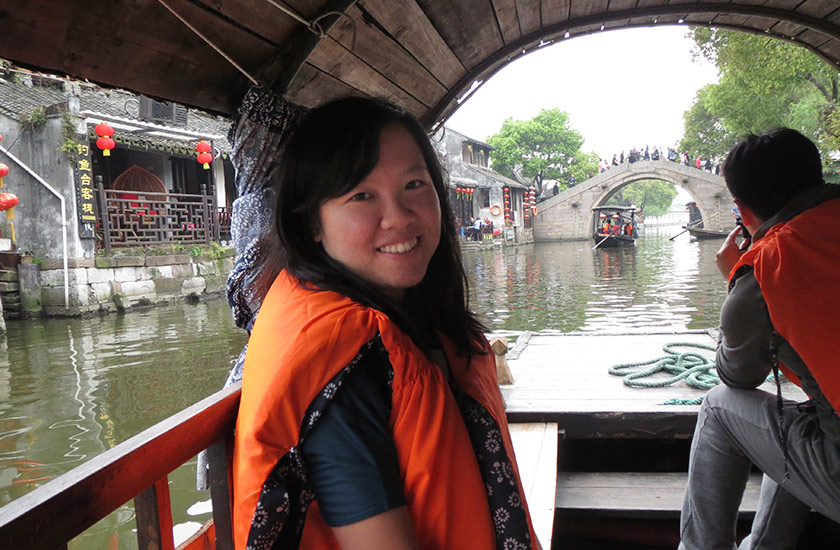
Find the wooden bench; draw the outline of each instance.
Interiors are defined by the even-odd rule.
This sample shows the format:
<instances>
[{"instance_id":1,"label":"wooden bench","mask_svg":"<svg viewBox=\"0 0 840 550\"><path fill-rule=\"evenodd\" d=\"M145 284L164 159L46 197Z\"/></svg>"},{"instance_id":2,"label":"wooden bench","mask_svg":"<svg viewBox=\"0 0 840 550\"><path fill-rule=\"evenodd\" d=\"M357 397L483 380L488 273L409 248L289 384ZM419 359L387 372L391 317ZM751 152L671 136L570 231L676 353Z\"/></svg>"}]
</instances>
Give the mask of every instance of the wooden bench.
<instances>
[{"instance_id":1,"label":"wooden bench","mask_svg":"<svg viewBox=\"0 0 840 550\"><path fill-rule=\"evenodd\" d=\"M688 473L679 472L558 472L557 477L555 506L559 513L605 517L614 516L659 519L673 519L679 517ZM741 517L751 516L755 514L760 490L761 474L751 474L746 488L740 510Z\"/></svg>"},{"instance_id":2,"label":"wooden bench","mask_svg":"<svg viewBox=\"0 0 840 550\"><path fill-rule=\"evenodd\" d=\"M557 423L510 423L509 427L519 470L523 485L523 489L537 537L543 549L547 550L551 548L551 543L555 511L556 493L558 438Z\"/></svg>"}]
</instances>

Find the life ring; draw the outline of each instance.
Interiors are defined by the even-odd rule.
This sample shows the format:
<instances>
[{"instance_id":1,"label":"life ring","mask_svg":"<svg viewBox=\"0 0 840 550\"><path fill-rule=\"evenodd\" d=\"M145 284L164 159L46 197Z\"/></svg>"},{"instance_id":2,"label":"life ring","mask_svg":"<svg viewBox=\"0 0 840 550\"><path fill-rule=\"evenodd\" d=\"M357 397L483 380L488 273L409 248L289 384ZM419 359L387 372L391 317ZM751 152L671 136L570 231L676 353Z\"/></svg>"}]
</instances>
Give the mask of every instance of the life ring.
<instances>
[{"instance_id":1,"label":"life ring","mask_svg":"<svg viewBox=\"0 0 840 550\"><path fill-rule=\"evenodd\" d=\"M495 204L490 208L490 212L494 217L500 215L502 210L501 211L501 206L497 204Z\"/></svg>"}]
</instances>

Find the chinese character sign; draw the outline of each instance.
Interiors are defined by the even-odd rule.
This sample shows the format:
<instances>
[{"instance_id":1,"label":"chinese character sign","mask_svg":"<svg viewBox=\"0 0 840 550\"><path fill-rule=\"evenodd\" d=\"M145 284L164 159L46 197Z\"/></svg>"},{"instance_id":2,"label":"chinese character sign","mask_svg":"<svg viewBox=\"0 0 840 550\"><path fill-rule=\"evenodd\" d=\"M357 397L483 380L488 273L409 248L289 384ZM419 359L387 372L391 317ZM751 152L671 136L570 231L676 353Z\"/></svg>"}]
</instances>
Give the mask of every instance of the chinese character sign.
<instances>
[{"instance_id":1,"label":"chinese character sign","mask_svg":"<svg viewBox=\"0 0 840 550\"><path fill-rule=\"evenodd\" d=\"M74 165L74 170L77 194L77 203L82 237L92 238L93 234L92 227L96 222L95 199L95 192L90 147L87 143L77 143Z\"/></svg>"}]
</instances>

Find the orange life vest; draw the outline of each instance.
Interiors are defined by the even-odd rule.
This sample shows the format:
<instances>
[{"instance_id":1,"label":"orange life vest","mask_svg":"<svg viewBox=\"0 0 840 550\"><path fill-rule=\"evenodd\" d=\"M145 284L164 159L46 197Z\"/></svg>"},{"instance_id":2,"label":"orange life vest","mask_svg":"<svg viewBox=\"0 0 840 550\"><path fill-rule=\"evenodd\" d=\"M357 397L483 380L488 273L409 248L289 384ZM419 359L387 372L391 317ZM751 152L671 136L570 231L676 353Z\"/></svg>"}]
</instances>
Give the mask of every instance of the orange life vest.
<instances>
[{"instance_id":1,"label":"orange life vest","mask_svg":"<svg viewBox=\"0 0 840 550\"><path fill-rule=\"evenodd\" d=\"M297 280L283 271L276 279L262 305L248 344L237 427L233 469L234 493L234 537L236 549L244 550L260 494L269 473L299 440L301 423L311 402L340 370L351 362L363 345L379 333L393 367L392 408L389 424L398 453L408 511L421 549L495 549L496 537L482 478L466 426L444 375L386 315L333 292L302 289ZM451 372L459 387L487 408L501 428L503 444L511 461L523 504L524 500L495 371L494 355L484 341L488 353L470 358L456 354L450 340L443 341ZM308 509L300 548L338 548L337 543L317 508L317 501ZM536 539L528 516L531 541Z\"/></svg>"},{"instance_id":2,"label":"orange life vest","mask_svg":"<svg viewBox=\"0 0 840 550\"><path fill-rule=\"evenodd\" d=\"M836 412L840 413L840 365L834 343L840 331L840 291L837 287L836 275L840 267L840 240L830 233L826 233L824 220L840 218L840 199L832 199L806 210L788 221L776 224L743 255L730 274L730 281L742 264L752 266L766 303L773 326L800 356ZM796 375L780 364L785 376L801 386Z\"/></svg>"}]
</instances>

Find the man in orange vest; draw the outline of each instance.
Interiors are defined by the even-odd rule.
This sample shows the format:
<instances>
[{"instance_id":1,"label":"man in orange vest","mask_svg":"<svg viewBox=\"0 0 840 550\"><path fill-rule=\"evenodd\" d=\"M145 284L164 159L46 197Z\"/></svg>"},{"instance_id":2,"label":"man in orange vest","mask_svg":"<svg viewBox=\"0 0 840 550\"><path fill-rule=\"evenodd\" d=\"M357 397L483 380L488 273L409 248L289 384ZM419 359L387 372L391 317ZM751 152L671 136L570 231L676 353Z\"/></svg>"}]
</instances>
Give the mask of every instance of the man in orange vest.
<instances>
[{"instance_id":1,"label":"man in orange vest","mask_svg":"<svg viewBox=\"0 0 840 550\"><path fill-rule=\"evenodd\" d=\"M812 142L795 130L779 129L761 136L749 135L728 154L723 169L725 180L752 238L738 244L741 226L734 228L716 255L719 269L729 280L729 293L722 307L716 363L723 384L708 392L699 413L691 449L688 482L681 517L681 549L735 549L738 508L750 470L754 465L764 473L760 499L752 530L739 548L795 548L811 509L840 523L840 367L834 345L840 326L840 296L835 279L840 267L840 241L825 233L823 220L840 217L840 186L824 184L820 154ZM779 369L811 398L805 405L783 399L778 381ZM776 394L756 389L771 372L776 375Z\"/></svg>"}]
</instances>

